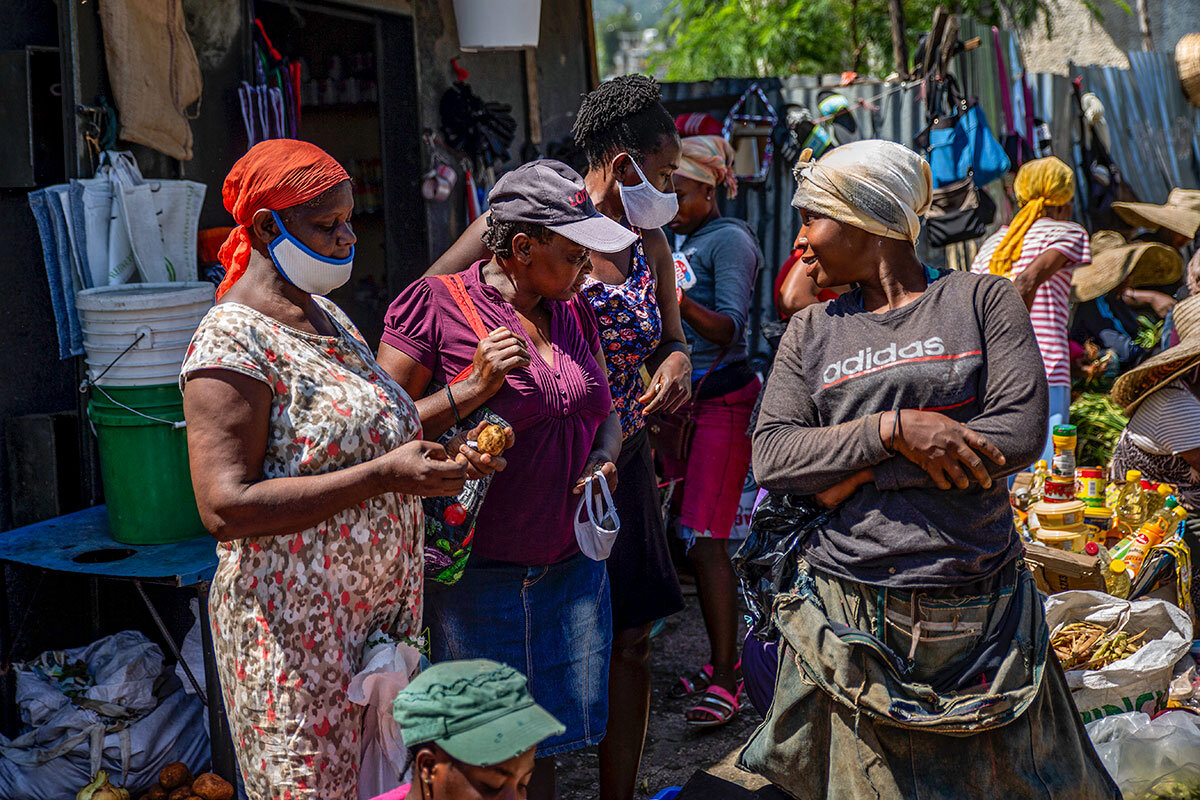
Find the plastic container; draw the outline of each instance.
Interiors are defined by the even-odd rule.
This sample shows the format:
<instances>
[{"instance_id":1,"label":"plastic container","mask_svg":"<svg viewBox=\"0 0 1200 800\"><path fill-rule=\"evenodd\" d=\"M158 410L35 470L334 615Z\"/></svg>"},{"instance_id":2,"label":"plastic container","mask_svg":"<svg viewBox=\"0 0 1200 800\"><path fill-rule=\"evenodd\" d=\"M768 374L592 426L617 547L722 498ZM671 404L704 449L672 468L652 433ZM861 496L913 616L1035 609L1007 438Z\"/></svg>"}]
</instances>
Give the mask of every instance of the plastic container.
<instances>
[{"instance_id":1,"label":"plastic container","mask_svg":"<svg viewBox=\"0 0 1200 800\"><path fill-rule=\"evenodd\" d=\"M1087 505L1097 507L1104 506L1107 483L1104 478L1103 470L1098 467L1078 467L1075 472L1075 490L1076 498L1084 501Z\"/></svg>"},{"instance_id":2,"label":"plastic container","mask_svg":"<svg viewBox=\"0 0 1200 800\"><path fill-rule=\"evenodd\" d=\"M1086 532L1084 524L1080 524L1074 528L1062 530L1056 529L1038 529L1035 533L1035 539L1040 543L1048 547L1074 553L1082 553L1086 544Z\"/></svg>"},{"instance_id":3,"label":"plastic container","mask_svg":"<svg viewBox=\"0 0 1200 800\"><path fill-rule=\"evenodd\" d=\"M457 23L460 48L465 51L511 49L537 47L539 39L541 0L454 0L453 4Z\"/></svg>"},{"instance_id":4,"label":"plastic container","mask_svg":"<svg viewBox=\"0 0 1200 800\"><path fill-rule=\"evenodd\" d=\"M1073 529L1084 524L1086 505L1081 501L1075 500L1064 502L1041 501L1030 508L1031 513L1036 516L1037 526L1043 529Z\"/></svg>"},{"instance_id":5,"label":"plastic container","mask_svg":"<svg viewBox=\"0 0 1200 800\"><path fill-rule=\"evenodd\" d=\"M208 282L130 284L100 287L79 292L75 297L84 337L85 359L89 379L103 386L137 388L163 385L175 382L191 339L202 318L213 305L215 288Z\"/></svg>"},{"instance_id":6,"label":"plastic container","mask_svg":"<svg viewBox=\"0 0 1200 800\"><path fill-rule=\"evenodd\" d=\"M1109 538L1115 536L1115 529L1112 510L1107 507L1086 506L1083 515L1084 523L1089 527L1089 534L1093 528L1097 533L1091 539L1101 545L1106 545Z\"/></svg>"},{"instance_id":7,"label":"plastic container","mask_svg":"<svg viewBox=\"0 0 1200 800\"><path fill-rule=\"evenodd\" d=\"M197 509L191 482L181 393L176 383L165 385L137 387L94 386L88 408L88 413L97 437L111 535L116 541L137 545L162 544L194 538L206 534Z\"/></svg>"},{"instance_id":8,"label":"plastic container","mask_svg":"<svg viewBox=\"0 0 1200 800\"><path fill-rule=\"evenodd\" d=\"M1047 477L1043 489L1043 500L1050 502L1065 502L1074 500L1075 485L1073 477L1067 478L1051 474Z\"/></svg>"}]
</instances>

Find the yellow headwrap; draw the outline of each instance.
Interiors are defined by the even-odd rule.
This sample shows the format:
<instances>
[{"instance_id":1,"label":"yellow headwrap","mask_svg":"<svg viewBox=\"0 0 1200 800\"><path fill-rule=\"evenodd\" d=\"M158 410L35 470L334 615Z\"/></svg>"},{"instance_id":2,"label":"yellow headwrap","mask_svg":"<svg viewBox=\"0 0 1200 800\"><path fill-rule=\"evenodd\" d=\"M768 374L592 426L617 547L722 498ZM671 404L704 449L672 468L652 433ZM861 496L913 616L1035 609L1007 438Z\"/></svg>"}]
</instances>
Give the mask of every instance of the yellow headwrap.
<instances>
[{"instance_id":1,"label":"yellow headwrap","mask_svg":"<svg viewBox=\"0 0 1200 800\"><path fill-rule=\"evenodd\" d=\"M1070 167L1060 159L1050 156L1025 163L1020 167L1014 182L1015 197L1022 207L1014 217L1002 239L991 256L989 267L990 273L1007 277L1016 261L1020 258L1024 238L1035 221L1044 216L1046 206L1060 206L1070 203L1074 195L1074 176Z\"/></svg>"},{"instance_id":2,"label":"yellow headwrap","mask_svg":"<svg viewBox=\"0 0 1200 800\"><path fill-rule=\"evenodd\" d=\"M676 173L710 186L722 185L726 187L729 198L736 195L737 182L731 167L734 154L731 146L723 137L714 135L686 136L682 141L682 156Z\"/></svg>"}]
</instances>

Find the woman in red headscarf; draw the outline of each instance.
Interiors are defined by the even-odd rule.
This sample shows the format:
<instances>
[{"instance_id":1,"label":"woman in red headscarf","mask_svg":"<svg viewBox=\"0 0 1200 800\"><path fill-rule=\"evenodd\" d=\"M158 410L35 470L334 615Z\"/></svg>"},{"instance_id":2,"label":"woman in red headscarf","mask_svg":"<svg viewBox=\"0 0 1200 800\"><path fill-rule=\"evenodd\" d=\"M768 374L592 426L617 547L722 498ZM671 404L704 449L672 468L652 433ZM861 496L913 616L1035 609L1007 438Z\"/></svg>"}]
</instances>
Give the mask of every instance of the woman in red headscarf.
<instances>
[{"instance_id":1,"label":"woman in red headscarf","mask_svg":"<svg viewBox=\"0 0 1200 800\"><path fill-rule=\"evenodd\" d=\"M236 163L223 184L224 203L238 224L219 252L228 274L218 291L219 302L200 323L181 371L192 478L201 518L218 542L219 565L209 593L213 639L226 707L248 796L253 800L281 797L355 800L357 792L362 707L349 702L346 691L369 636L380 631L402 638L418 636L422 609L422 512L418 495L455 495L469 476L503 466L503 460L461 451L452 460L440 445L419 440L422 427L414 401L376 363L371 351L343 310L322 296L348 281L354 250L352 186L344 169L319 147L296 140L270 140L257 145Z\"/></svg>"}]
</instances>

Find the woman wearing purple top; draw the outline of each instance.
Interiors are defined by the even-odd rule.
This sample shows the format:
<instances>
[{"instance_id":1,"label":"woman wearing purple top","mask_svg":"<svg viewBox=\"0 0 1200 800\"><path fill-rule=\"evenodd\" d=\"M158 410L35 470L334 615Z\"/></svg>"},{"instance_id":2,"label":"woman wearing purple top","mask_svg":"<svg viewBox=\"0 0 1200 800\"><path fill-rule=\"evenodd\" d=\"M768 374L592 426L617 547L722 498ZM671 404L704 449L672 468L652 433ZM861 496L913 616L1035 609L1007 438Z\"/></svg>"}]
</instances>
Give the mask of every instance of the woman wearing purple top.
<instances>
[{"instance_id":1,"label":"woman wearing purple top","mask_svg":"<svg viewBox=\"0 0 1200 800\"><path fill-rule=\"evenodd\" d=\"M504 662L526 674L534 698L566 726L566 732L541 742L530 798L555 797L554 755L598 743L605 734L607 715L607 672L611 639L611 609L605 564L585 558L577 544L572 523L585 479L599 471L614 487L621 434L604 370L597 325L589 304L577 297L590 269L589 251L616 251L628 247L635 235L596 211L578 174L561 162L544 160L529 163L500 178L491 194L485 242L494 255L461 273L461 287L490 334L480 343L448 281L428 277L407 288L388 309L378 362L414 397L423 397L431 383L445 385L469 367L471 376L424 400L422 418L427 436L437 436L459 415L469 414L484 404L511 424L516 438L506 453L507 469L496 473L476 523L472 553L461 580L453 585L426 583L426 614L433 660L488 658Z\"/></svg>"},{"instance_id":2,"label":"woman wearing purple top","mask_svg":"<svg viewBox=\"0 0 1200 800\"><path fill-rule=\"evenodd\" d=\"M609 734L600 747L600 800L633 800L645 736L650 701L649 635L652 622L683 609L683 600L667 546L645 420L646 413L677 410L691 395L691 365L680 317L671 251L661 227L673 218L678 207L671 180L680 158L680 144L674 121L661 104L659 88L653 78L626 74L605 83L584 97L574 127L575 143L587 158L586 190L599 212L630 227L637 236L624 250L610 254L592 253L593 270L581 289L598 320L607 372L624 439L617 465L621 478L614 500L623 526L607 564L612 593L613 643L610 676ZM436 262L427 274L458 273L488 254L480 241L486 222L482 217ZM652 376L648 388L639 375L644 365Z\"/></svg>"}]
</instances>

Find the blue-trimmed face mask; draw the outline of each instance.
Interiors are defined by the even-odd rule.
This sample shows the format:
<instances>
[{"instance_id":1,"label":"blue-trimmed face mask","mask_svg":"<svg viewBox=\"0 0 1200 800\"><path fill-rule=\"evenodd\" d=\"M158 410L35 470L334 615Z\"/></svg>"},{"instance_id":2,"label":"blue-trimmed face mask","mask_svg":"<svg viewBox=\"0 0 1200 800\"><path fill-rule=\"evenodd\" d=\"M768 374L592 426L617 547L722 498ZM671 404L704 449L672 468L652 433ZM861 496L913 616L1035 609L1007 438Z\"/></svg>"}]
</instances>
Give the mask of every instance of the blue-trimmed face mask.
<instances>
[{"instance_id":1,"label":"blue-trimmed face mask","mask_svg":"<svg viewBox=\"0 0 1200 800\"><path fill-rule=\"evenodd\" d=\"M353 244L349 256L344 259L335 259L319 255L307 247L286 230L278 214L270 210L281 234L268 244L268 250L275 266L285 280L307 293L315 295L325 295L344 285L351 277L354 254Z\"/></svg>"}]
</instances>

